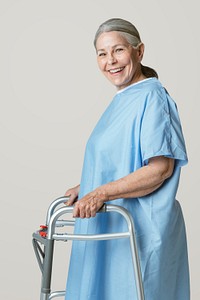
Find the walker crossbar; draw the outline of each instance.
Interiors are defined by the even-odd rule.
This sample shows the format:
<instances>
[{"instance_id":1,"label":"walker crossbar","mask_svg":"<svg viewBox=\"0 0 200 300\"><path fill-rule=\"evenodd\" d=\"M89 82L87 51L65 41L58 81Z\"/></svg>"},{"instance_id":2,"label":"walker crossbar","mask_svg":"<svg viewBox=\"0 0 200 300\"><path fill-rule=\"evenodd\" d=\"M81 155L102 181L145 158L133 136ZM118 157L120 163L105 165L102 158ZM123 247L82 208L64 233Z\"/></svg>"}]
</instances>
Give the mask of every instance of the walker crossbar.
<instances>
[{"instance_id":1,"label":"walker crossbar","mask_svg":"<svg viewBox=\"0 0 200 300\"><path fill-rule=\"evenodd\" d=\"M64 234L55 232L57 227L66 226L70 226L74 225L75 221L73 220L60 220L59 218L73 211L73 207L63 206L65 207L57 208L57 207L67 201L68 197L61 197L52 202L48 210L46 220L47 230L47 234L45 237L40 235L40 232L33 233L33 245L36 256L40 269L42 273L42 280L41 289L40 300L48 300L65 295L65 291L51 292L51 279L53 259L54 241L59 241L76 240L80 241L101 240L108 240L122 238L129 238L134 272L135 276L135 281L137 293L137 300L144 300L144 296L142 280L140 267L135 234L134 229L134 225L133 220L129 212L125 208L115 205L104 205L102 209L98 212L106 213L111 212L117 212L123 216L127 223L128 231L126 232L113 233L99 234L74 234L66 233ZM40 245L43 245L43 251Z\"/></svg>"}]
</instances>

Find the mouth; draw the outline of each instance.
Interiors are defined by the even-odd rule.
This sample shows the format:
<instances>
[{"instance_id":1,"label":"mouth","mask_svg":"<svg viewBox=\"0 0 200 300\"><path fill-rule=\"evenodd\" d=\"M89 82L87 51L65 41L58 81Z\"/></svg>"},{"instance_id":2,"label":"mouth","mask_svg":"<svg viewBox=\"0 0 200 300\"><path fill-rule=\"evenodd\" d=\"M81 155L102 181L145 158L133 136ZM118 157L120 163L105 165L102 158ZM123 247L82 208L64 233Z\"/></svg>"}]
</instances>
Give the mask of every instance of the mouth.
<instances>
[{"instance_id":1,"label":"mouth","mask_svg":"<svg viewBox=\"0 0 200 300\"><path fill-rule=\"evenodd\" d=\"M109 73L112 74L117 74L123 71L125 67L119 67L121 68L117 68L108 70Z\"/></svg>"}]
</instances>

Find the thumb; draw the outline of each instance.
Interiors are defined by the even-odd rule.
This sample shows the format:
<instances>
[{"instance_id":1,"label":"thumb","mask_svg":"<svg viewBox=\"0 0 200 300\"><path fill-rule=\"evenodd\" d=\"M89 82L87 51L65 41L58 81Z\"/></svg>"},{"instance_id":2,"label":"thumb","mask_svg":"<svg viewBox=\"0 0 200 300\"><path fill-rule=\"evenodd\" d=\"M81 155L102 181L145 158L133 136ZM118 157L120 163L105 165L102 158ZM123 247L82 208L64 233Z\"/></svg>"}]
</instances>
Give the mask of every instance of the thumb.
<instances>
[{"instance_id":1,"label":"thumb","mask_svg":"<svg viewBox=\"0 0 200 300\"><path fill-rule=\"evenodd\" d=\"M71 205L71 201L73 200L70 200L71 196L71 194L64 193L66 194L63 196L67 197L66 202L63 203L67 206L70 206Z\"/></svg>"},{"instance_id":2,"label":"thumb","mask_svg":"<svg viewBox=\"0 0 200 300\"><path fill-rule=\"evenodd\" d=\"M77 200L77 197L73 195L68 195L69 199L66 201L65 205L70 206L74 204Z\"/></svg>"}]
</instances>

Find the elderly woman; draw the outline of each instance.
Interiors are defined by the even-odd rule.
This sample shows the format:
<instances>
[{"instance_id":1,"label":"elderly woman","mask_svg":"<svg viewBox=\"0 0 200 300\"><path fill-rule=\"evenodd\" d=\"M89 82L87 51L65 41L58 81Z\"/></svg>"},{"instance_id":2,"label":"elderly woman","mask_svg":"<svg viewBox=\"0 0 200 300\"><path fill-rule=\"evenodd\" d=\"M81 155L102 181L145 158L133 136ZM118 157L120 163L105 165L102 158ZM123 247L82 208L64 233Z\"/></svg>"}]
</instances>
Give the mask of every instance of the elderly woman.
<instances>
[{"instance_id":1,"label":"elderly woman","mask_svg":"<svg viewBox=\"0 0 200 300\"><path fill-rule=\"evenodd\" d=\"M179 202L175 199L179 181L181 167L187 163L187 156L179 118L176 105L157 78L157 73L152 69L141 64L144 52L144 45L136 28L130 22L120 19L110 19L102 24L97 31L94 43L96 50L98 66L107 79L117 88L117 92L112 101L98 122L87 143L81 181L80 185L68 190L65 195L70 196L67 206L74 204L74 214L76 218L75 233L102 233L108 229L114 232L126 230L126 225L119 215L112 214L96 214L103 204L107 201L124 207L130 212L134 219L145 295L145 300L189 300L189 277L185 226ZM130 252L127 239L118 240L93 242L73 242L67 285L66 300L137 300Z\"/></svg>"}]
</instances>

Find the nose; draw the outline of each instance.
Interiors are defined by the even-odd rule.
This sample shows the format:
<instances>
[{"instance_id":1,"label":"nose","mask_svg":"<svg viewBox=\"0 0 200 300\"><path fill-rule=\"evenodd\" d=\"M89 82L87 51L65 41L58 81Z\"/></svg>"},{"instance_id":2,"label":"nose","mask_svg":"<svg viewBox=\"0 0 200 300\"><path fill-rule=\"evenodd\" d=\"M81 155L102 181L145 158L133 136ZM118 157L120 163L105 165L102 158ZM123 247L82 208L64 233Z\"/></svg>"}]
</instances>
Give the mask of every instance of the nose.
<instances>
[{"instance_id":1,"label":"nose","mask_svg":"<svg viewBox=\"0 0 200 300\"><path fill-rule=\"evenodd\" d=\"M107 62L109 65L113 65L116 61L116 60L115 56L111 53L108 55L108 58Z\"/></svg>"}]
</instances>

